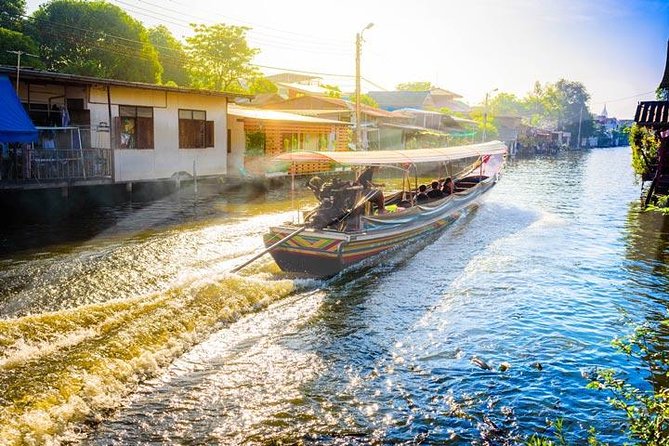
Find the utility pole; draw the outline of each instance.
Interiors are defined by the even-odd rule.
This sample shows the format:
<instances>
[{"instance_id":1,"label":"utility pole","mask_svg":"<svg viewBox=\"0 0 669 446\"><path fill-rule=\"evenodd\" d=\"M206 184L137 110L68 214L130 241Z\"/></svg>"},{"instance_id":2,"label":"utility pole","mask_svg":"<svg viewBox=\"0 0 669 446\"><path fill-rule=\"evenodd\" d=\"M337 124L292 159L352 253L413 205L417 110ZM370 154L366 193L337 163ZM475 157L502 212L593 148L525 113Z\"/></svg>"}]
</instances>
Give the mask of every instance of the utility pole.
<instances>
[{"instance_id":1,"label":"utility pole","mask_svg":"<svg viewBox=\"0 0 669 446\"><path fill-rule=\"evenodd\" d=\"M488 102L488 98L490 93L496 92L499 88L496 88L491 91L487 92L486 93L485 97L484 114L484 120L482 138L482 143L485 142L487 134L487 124Z\"/></svg>"},{"instance_id":2,"label":"utility pole","mask_svg":"<svg viewBox=\"0 0 669 446\"><path fill-rule=\"evenodd\" d=\"M356 64L355 83L356 81L355 90L355 105L356 145L356 150L360 150L362 146L361 110L361 105L360 101L361 95L361 85L360 62L362 42L362 38L364 31L372 27L374 23L369 23L362 31L356 34Z\"/></svg>"},{"instance_id":3,"label":"utility pole","mask_svg":"<svg viewBox=\"0 0 669 446\"><path fill-rule=\"evenodd\" d=\"M19 91L20 69L21 60L21 56L25 54L25 55L34 57L38 58L39 56L25 52L26 51L17 51L7 50L5 51L9 53L16 54L17 56L17 61L16 82L16 92L18 97Z\"/></svg>"},{"instance_id":4,"label":"utility pole","mask_svg":"<svg viewBox=\"0 0 669 446\"><path fill-rule=\"evenodd\" d=\"M577 149L580 149L581 145L581 134L582 118L583 106L581 106L579 116L578 138L577 141Z\"/></svg>"}]
</instances>

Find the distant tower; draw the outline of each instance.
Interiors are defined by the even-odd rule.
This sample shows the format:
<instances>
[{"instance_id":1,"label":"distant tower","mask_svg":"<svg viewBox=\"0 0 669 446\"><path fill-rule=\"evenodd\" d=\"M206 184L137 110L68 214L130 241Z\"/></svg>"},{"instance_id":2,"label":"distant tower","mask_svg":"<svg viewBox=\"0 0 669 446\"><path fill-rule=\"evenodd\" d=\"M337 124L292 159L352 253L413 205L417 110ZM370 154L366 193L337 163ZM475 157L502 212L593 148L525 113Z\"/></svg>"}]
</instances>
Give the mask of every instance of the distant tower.
<instances>
[{"instance_id":1,"label":"distant tower","mask_svg":"<svg viewBox=\"0 0 669 446\"><path fill-rule=\"evenodd\" d=\"M606 104L605 104L603 109L600 115L601 116L604 118L608 118L608 113L607 111Z\"/></svg>"}]
</instances>

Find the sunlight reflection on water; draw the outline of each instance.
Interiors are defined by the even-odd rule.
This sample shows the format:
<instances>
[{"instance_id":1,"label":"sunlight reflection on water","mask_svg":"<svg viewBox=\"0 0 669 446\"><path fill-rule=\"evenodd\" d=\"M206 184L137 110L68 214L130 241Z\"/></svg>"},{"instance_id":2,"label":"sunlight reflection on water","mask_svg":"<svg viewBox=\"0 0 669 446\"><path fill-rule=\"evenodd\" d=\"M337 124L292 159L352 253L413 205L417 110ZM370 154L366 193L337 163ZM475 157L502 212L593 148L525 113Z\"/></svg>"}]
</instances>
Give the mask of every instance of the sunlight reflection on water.
<instances>
[{"instance_id":1,"label":"sunlight reflection on water","mask_svg":"<svg viewBox=\"0 0 669 446\"><path fill-rule=\"evenodd\" d=\"M326 281L286 280L267 258L245 272L240 281L226 281L224 271L259 246L264 227L290 218L275 201L241 212L235 220L206 219L193 227L173 226L121 242L85 245L50 257L28 257L23 265L11 265L17 278L24 269L33 282L18 290L3 291L3 310L12 302L24 301L12 309L18 314L47 308L69 308L85 301L111 305L115 294L126 299L139 290L176 295L157 307L159 314L171 306L188 309L191 293L202 296L203 309L219 300L234 302L241 296L253 307L256 294L276 293L250 314L237 313L173 362L163 373L141 385L121 410L101 423L84 443L158 444L171 443L256 444L305 442L318 444L425 443L469 444L486 442L510 445L546 428L546 420L568 417L570 439L578 443L593 425L611 445L625 442L619 429L624 416L611 410L603 395L585 389L588 374L598 367L620 367L641 383L634 364L608 346L613 336L630 331L631 325L665 313L667 289L666 259L669 229L664 219L637 212L637 190L629 166L629 147L511 162L501 183L482 204L460 219L443 236L393 251ZM147 313L136 325L165 323L166 319ZM77 290L54 305L54 297L72 286ZM105 285L95 288L96 274L105 274ZM90 270L82 269L80 263L99 262ZM204 310L194 320L209 321Z\"/></svg>"}]
</instances>

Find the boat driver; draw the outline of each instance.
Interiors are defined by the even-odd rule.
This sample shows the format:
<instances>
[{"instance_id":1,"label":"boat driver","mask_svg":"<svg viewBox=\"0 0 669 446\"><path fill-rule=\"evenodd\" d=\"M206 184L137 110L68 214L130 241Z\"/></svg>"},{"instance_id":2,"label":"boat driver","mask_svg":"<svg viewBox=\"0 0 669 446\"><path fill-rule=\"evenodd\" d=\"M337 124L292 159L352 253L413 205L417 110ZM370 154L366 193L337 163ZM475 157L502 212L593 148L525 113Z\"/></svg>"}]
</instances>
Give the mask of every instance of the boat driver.
<instances>
[{"instance_id":1,"label":"boat driver","mask_svg":"<svg viewBox=\"0 0 669 446\"><path fill-rule=\"evenodd\" d=\"M366 195L371 190L376 188L385 186L385 184L379 183L373 183L372 179L375 172L378 171L378 166L369 166L360 173L355 182L363 187L363 191ZM385 213L384 196L382 190L376 189L375 193L369 198L369 201L374 203L378 210L379 214Z\"/></svg>"}]
</instances>

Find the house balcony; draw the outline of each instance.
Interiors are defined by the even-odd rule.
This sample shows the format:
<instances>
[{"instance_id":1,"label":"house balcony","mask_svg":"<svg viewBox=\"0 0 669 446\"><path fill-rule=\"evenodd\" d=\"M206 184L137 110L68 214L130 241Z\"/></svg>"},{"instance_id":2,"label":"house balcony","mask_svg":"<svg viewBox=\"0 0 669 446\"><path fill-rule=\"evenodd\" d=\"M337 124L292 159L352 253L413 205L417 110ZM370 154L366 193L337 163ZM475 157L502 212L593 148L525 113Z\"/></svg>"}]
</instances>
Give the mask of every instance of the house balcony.
<instances>
[{"instance_id":1,"label":"house balcony","mask_svg":"<svg viewBox=\"0 0 669 446\"><path fill-rule=\"evenodd\" d=\"M0 189L34 189L67 186L107 184L112 183L112 152L110 148L96 147L103 144L91 144L91 136L90 127L38 127L38 141L34 144L10 145L3 148L0 160Z\"/></svg>"}]
</instances>

